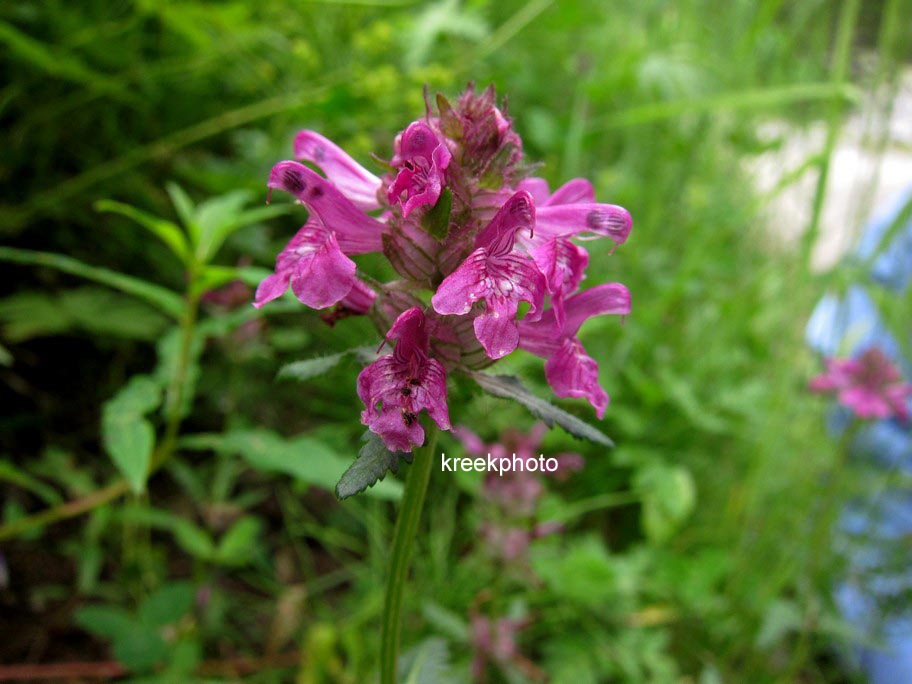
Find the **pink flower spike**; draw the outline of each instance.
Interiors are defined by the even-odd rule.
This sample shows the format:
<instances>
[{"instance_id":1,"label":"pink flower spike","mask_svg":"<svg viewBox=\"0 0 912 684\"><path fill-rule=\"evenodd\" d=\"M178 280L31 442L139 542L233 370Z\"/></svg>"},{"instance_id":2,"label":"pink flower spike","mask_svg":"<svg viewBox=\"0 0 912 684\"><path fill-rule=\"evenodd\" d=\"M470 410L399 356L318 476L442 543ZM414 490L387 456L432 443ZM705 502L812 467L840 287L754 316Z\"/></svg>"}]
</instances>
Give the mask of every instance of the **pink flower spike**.
<instances>
[{"instance_id":1,"label":"pink flower spike","mask_svg":"<svg viewBox=\"0 0 912 684\"><path fill-rule=\"evenodd\" d=\"M441 430L450 430L447 401L445 369L436 359L429 358L429 340L424 312L418 307L412 307L399 316L386 337L396 342L393 353L384 355L362 370L357 381L358 393L366 408L362 413L361 420L372 431L380 435L387 447L394 451L410 452L414 447L423 445L425 434L419 420L419 413L425 409Z\"/></svg>"},{"instance_id":2,"label":"pink flower spike","mask_svg":"<svg viewBox=\"0 0 912 684\"><path fill-rule=\"evenodd\" d=\"M294 141L294 154L296 159L314 163L325 173L328 180L346 197L359 208L366 211L377 209L381 206L376 195L381 187L381 180L359 164L333 142L314 131L304 130L298 133Z\"/></svg>"},{"instance_id":3,"label":"pink flower spike","mask_svg":"<svg viewBox=\"0 0 912 684\"><path fill-rule=\"evenodd\" d=\"M525 191L519 191L508 200L476 239L476 248L459 267L443 280L431 300L436 313L447 315L466 315L477 301L484 300L487 309L473 321L475 334L490 359L498 359L515 350L519 342L519 335L515 320L520 300L532 304L525 319L532 320L541 317L543 299L546 288L545 278L531 259L513 250L517 231L525 228L531 231L535 224L535 209L531 195Z\"/></svg>"},{"instance_id":4,"label":"pink flower spike","mask_svg":"<svg viewBox=\"0 0 912 684\"><path fill-rule=\"evenodd\" d=\"M318 217L323 226L334 232L341 250L346 254L361 254L382 250L382 234L385 229L384 224L369 216L359 209L330 182L311 169L296 161L284 161L275 165L271 171L268 183L269 189L279 189L291 194L308 207L310 211Z\"/></svg>"},{"instance_id":5,"label":"pink flower spike","mask_svg":"<svg viewBox=\"0 0 912 684\"><path fill-rule=\"evenodd\" d=\"M402 134L398 142L398 152L393 161L393 165L400 171L388 191L388 199L391 204L401 203L403 217L407 217L413 211L422 206L428 205L432 207L437 203L446 181L445 172L451 160L451 154L446 145L439 140L433 130L427 124L416 120ZM404 193L406 197L404 202L400 199Z\"/></svg>"},{"instance_id":6,"label":"pink flower spike","mask_svg":"<svg viewBox=\"0 0 912 684\"><path fill-rule=\"evenodd\" d=\"M616 205L592 203L575 203L571 204L549 204L538 209L536 220L536 237L545 240L555 237L569 237L586 233L593 234L589 237L608 237L618 245L623 244L628 237L632 227L632 219L626 209Z\"/></svg>"},{"instance_id":7,"label":"pink flower spike","mask_svg":"<svg viewBox=\"0 0 912 684\"><path fill-rule=\"evenodd\" d=\"M351 291L356 282L355 274L356 264L342 253L334 232L325 228L315 219L311 219L297 233L277 257L275 273L262 281L256 291L254 306L258 308L284 294L290 285L296 297L303 303L315 309L323 309L340 301Z\"/></svg>"},{"instance_id":8,"label":"pink flower spike","mask_svg":"<svg viewBox=\"0 0 912 684\"><path fill-rule=\"evenodd\" d=\"M912 384L901 381L901 373L879 348L871 347L857 358L849 359L826 359L827 371L811 380L808 388L814 393L836 393L839 403L853 411L860 419L887 419L895 417L903 422L909 420L909 412L906 400L912 393Z\"/></svg>"}]
</instances>

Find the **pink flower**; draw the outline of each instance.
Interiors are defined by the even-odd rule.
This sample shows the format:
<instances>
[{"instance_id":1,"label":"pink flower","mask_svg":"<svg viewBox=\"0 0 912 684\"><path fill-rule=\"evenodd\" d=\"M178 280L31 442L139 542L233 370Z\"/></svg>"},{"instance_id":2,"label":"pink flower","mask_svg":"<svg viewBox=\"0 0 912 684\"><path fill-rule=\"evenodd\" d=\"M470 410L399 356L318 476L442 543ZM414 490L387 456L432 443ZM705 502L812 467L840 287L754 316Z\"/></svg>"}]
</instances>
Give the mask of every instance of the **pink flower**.
<instances>
[{"instance_id":1,"label":"pink flower","mask_svg":"<svg viewBox=\"0 0 912 684\"><path fill-rule=\"evenodd\" d=\"M513 250L516 232L522 229L532 230L535 222L535 208L530 194L520 190L510 198L476 239L476 248L459 267L443 280L432 298L432 305L438 314L464 315L469 313L477 301L483 300L486 304L485 311L474 319L474 331L491 359L498 359L515 350L520 339L515 320L520 300L532 304L527 317L540 318L546 285L544 277L531 258Z\"/></svg>"},{"instance_id":2,"label":"pink flower","mask_svg":"<svg viewBox=\"0 0 912 684\"><path fill-rule=\"evenodd\" d=\"M415 306L401 314L387 335L387 339L396 341L393 353L381 357L362 370L358 378L358 394L366 407L362 414L361 421L381 437L390 449L407 452L424 443L424 430L418 419L421 411L425 409L441 430L450 430L446 391L446 373L440 362L429 357L429 340L424 312Z\"/></svg>"},{"instance_id":3,"label":"pink flower","mask_svg":"<svg viewBox=\"0 0 912 684\"><path fill-rule=\"evenodd\" d=\"M811 391L821 393L835 393L840 404L852 410L860 419L886 419L894 417L907 422L909 415L906 399L912 395L912 384L901 382L901 373L879 348L872 347L856 358L846 359L826 358L827 371L811 380L809 386Z\"/></svg>"},{"instance_id":4,"label":"pink flower","mask_svg":"<svg viewBox=\"0 0 912 684\"><path fill-rule=\"evenodd\" d=\"M388 192L388 198L391 204L400 203L403 217L408 217L411 212L420 207L427 205L434 206L438 200L445 183L445 172L451 160L451 155L445 144L440 141L434 131L425 123L416 120L402 134L398 141L397 152L392 163L399 171ZM399 199L405 194L405 201Z\"/></svg>"},{"instance_id":5,"label":"pink flower","mask_svg":"<svg viewBox=\"0 0 912 684\"><path fill-rule=\"evenodd\" d=\"M272 170L268 185L272 189L281 189L293 195L311 210L312 216L277 256L275 273L262 281L257 290L254 305L260 307L282 295L290 285L296 297L303 303L316 309L326 308L343 299L356 284L356 265L347 255L377 251L381 248L384 225L361 211L332 184L301 164L291 161L278 163Z\"/></svg>"},{"instance_id":6,"label":"pink flower","mask_svg":"<svg viewBox=\"0 0 912 684\"><path fill-rule=\"evenodd\" d=\"M381 187L381 180L376 176L365 169L331 141L314 131L305 130L298 133L294 141L294 154L296 159L315 163L326 175L328 180L348 199L359 208L366 211L380 208L378 193Z\"/></svg>"},{"instance_id":7,"label":"pink flower","mask_svg":"<svg viewBox=\"0 0 912 684\"><path fill-rule=\"evenodd\" d=\"M616 282L600 285L572 296L565 302L565 316L561 324L558 320L557 312L552 308L537 321L524 320L519 323L520 347L546 359L545 368L546 379L558 397L575 397L584 398L593 406L599 418L603 416L609 400L608 395L598 384L598 366L595 360L587 355L582 344L576 335L583 322L592 316L604 314L627 315L630 311L630 294L626 287Z\"/></svg>"}]
</instances>

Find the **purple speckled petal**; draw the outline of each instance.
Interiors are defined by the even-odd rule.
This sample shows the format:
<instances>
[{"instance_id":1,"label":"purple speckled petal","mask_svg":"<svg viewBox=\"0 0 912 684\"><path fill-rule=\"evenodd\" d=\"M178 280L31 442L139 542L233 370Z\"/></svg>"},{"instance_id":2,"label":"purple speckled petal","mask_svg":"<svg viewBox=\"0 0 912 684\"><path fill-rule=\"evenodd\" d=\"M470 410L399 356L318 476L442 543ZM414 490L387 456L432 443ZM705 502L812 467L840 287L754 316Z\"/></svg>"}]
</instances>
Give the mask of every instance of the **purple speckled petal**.
<instances>
[{"instance_id":1,"label":"purple speckled petal","mask_svg":"<svg viewBox=\"0 0 912 684\"><path fill-rule=\"evenodd\" d=\"M314 163L326 174L327 178L346 197L360 209L369 211L381 207L376 195L381 188L381 180L359 164L332 141L313 131L303 130L298 133L294 141L294 154L297 159Z\"/></svg>"},{"instance_id":2,"label":"purple speckled petal","mask_svg":"<svg viewBox=\"0 0 912 684\"><path fill-rule=\"evenodd\" d=\"M441 429L450 429L447 401L445 368L435 359L429 358L429 340L425 315L420 307L412 307L399 316L386 337L396 343L393 353L382 356L361 371L357 384L358 395L366 406L361 416L362 423L381 436L388 448L401 451L410 451L424 442L424 432L420 425L419 414L424 409Z\"/></svg>"},{"instance_id":3,"label":"purple speckled petal","mask_svg":"<svg viewBox=\"0 0 912 684\"><path fill-rule=\"evenodd\" d=\"M625 242L632 228L632 219L626 209L615 205L591 203L577 203L573 204L549 205L537 208L535 235L538 240L546 240L555 237L569 237L582 234L598 237L609 237L617 246Z\"/></svg>"},{"instance_id":4,"label":"purple speckled petal","mask_svg":"<svg viewBox=\"0 0 912 684\"><path fill-rule=\"evenodd\" d=\"M575 338L565 338L559 350L545 362L546 379L558 397L566 398L573 397L586 399L594 408L598 417L603 418L609 399L607 394L598 384L598 364L586 354L581 342Z\"/></svg>"},{"instance_id":5,"label":"purple speckled petal","mask_svg":"<svg viewBox=\"0 0 912 684\"><path fill-rule=\"evenodd\" d=\"M274 166L271 171L268 183L269 188L282 190L291 194L308 207L319 219L322 225L335 232L338 243L343 252L347 254L359 254L378 251L382 248L382 236L385 225L361 211L330 182L311 169L296 161L284 161Z\"/></svg>"}]
</instances>

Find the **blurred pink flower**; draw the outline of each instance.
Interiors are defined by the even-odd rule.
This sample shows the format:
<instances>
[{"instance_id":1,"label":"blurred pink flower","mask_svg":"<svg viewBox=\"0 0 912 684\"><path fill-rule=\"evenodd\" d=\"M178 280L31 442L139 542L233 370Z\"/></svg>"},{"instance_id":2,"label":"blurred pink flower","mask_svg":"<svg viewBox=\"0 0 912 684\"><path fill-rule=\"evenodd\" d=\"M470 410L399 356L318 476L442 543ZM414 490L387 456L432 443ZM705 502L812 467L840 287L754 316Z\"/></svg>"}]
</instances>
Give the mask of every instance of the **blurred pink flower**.
<instances>
[{"instance_id":1,"label":"blurred pink flower","mask_svg":"<svg viewBox=\"0 0 912 684\"><path fill-rule=\"evenodd\" d=\"M809 386L811 392L836 394L839 403L853 411L860 419L886 419L894 417L907 422L909 415L906 399L912 395L912 384L902 382L901 373L879 348L872 347L856 358L844 359L832 358L826 359L827 371L811 380Z\"/></svg>"}]
</instances>

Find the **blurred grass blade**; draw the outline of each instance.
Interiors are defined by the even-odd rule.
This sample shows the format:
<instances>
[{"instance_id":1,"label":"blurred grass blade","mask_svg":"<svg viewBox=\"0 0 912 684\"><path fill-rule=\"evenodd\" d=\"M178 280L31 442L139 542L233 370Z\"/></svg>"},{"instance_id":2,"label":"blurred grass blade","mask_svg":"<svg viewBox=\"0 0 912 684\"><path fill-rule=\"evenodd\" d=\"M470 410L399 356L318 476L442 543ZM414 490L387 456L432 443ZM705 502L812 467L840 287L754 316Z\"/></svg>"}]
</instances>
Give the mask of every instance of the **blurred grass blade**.
<instances>
[{"instance_id":1,"label":"blurred grass blade","mask_svg":"<svg viewBox=\"0 0 912 684\"><path fill-rule=\"evenodd\" d=\"M0 261L48 267L96 282L144 300L177 319L183 311L183 303L181 297L167 289L140 279L104 268L92 266L67 256L58 254L0 246Z\"/></svg>"},{"instance_id":2,"label":"blurred grass blade","mask_svg":"<svg viewBox=\"0 0 912 684\"><path fill-rule=\"evenodd\" d=\"M115 95L119 100L136 102L137 98L131 95L119 84L107 77L90 69L75 55L69 52L58 54L59 49L45 44L32 38L8 23L0 20L0 42L8 47L11 54L20 60L34 67L49 76L88 86L93 89Z\"/></svg>"},{"instance_id":3,"label":"blurred grass blade","mask_svg":"<svg viewBox=\"0 0 912 684\"><path fill-rule=\"evenodd\" d=\"M0 460L0 481L5 481L32 493L49 505L59 504L62 500L61 496L50 486L39 480L5 460Z\"/></svg>"},{"instance_id":4,"label":"blurred grass blade","mask_svg":"<svg viewBox=\"0 0 912 684\"><path fill-rule=\"evenodd\" d=\"M489 38L482 44L475 54L475 58L479 60L484 58L496 51L534 20L554 2L554 0L531 0L493 32Z\"/></svg>"},{"instance_id":5,"label":"blurred grass blade","mask_svg":"<svg viewBox=\"0 0 912 684\"><path fill-rule=\"evenodd\" d=\"M722 110L752 110L780 108L796 104L817 101L838 101L845 105L859 101L862 92L856 86L846 83L804 83L772 88L756 88L695 98L690 98L653 103L629 108L603 118L593 123L590 132L644 124L674 118L684 114Z\"/></svg>"},{"instance_id":6,"label":"blurred grass blade","mask_svg":"<svg viewBox=\"0 0 912 684\"><path fill-rule=\"evenodd\" d=\"M96 211L114 213L130 219L140 226L146 229L165 243L182 261L186 262L189 254L189 247L185 235L177 225L169 221L154 216L127 204L111 200L100 200L94 204Z\"/></svg>"}]
</instances>

